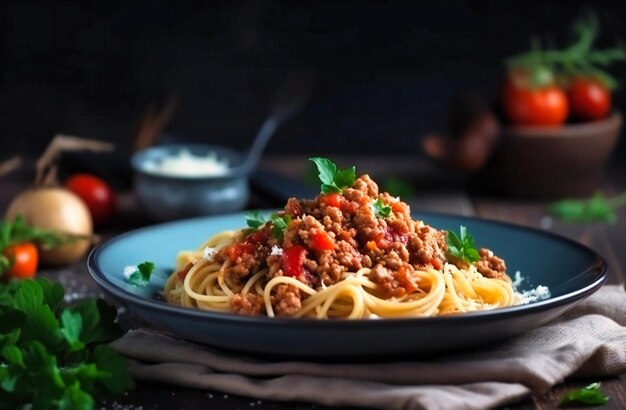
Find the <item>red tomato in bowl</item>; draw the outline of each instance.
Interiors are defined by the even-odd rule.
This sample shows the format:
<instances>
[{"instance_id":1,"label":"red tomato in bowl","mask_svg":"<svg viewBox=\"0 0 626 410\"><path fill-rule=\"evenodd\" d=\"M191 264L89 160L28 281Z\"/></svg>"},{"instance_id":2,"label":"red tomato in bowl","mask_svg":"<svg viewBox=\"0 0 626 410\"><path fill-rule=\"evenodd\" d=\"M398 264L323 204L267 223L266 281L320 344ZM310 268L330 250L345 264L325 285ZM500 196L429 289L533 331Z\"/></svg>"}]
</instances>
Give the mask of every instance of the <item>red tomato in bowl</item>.
<instances>
[{"instance_id":1,"label":"red tomato in bowl","mask_svg":"<svg viewBox=\"0 0 626 410\"><path fill-rule=\"evenodd\" d=\"M575 78L571 83L569 87L568 94L572 116L577 119L588 121L598 120L607 116L610 112L612 103L610 91L601 83L596 80L587 78Z\"/></svg>"},{"instance_id":2,"label":"red tomato in bowl","mask_svg":"<svg viewBox=\"0 0 626 410\"><path fill-rule=\"evenodd\" d=\"M5 273L8 278L30 278L34 277L37 270L38 262L38 251L36 247L33 243L28 242L24 243L18 244L8 246L3 252L6 257L8 257L12 264Z\"/></svg>"},{"instance_id":3,"label":"red tomato in bowl","mask_svg":"<svg viewBox=\"0 0 626 410\"><path fill-rule=\"evenodd\" d=\"M107 183L101 179L91 174L77 174L70 177L65 183L65 187L83 200L89 209L93 221L95 225L102 225L111 220L116 210L116 198L114 193Z\"/></svg>"},{"instance_id":4,"label":"red tomato in bowl","mask_svg":"<svg viewBox=\"0 0 626 410\"><path fill-rule=\"evenodd\" d=\"M567 118L569 109L569 105L566 93L560 88L554 85L549 85L536 88L524 87L516 85L510 80L505 86L503 96L503 107L506 115L510 122L516 125L555 126L563 124Z\"/></svg>"}]
</instances>

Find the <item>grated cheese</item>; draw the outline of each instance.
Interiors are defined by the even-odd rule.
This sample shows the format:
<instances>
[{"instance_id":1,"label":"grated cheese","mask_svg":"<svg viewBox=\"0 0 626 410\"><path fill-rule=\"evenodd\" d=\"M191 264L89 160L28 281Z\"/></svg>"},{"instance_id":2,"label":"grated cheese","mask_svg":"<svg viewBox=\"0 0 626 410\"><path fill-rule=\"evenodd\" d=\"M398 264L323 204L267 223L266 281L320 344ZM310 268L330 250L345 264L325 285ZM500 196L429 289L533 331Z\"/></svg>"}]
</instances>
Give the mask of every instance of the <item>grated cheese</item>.
<instances>
[{"instance_id":1,"label":"grated cheese","mask_svg":"<svg viewBox=\"0 0 626 410\"><path fill-rule=\"evenodd\" d=\"M205 247L203 251L203 258L208 260L212 262L213 258L217 252L217 250L215 247L209 248L210 247Z\"/></svg>"},{"instance_id":2,"label":"grated cheese","mask_svg":"<svg viewBox=\"0 0 626 410\"><path fill-rule=\"evenodd\" d=\"M278 245L273 245L271 251L270 255L276 255L280 256L283 255L283 249L277 246Z\"/></svg>"},{"instance_id":3,"label":"grated cheese","mask_svg":"<svg viewBox=\"0 0 626 410\"><path fill-rule=\"evenodd\" d=\"M134 266L126 266L124 269L123 273L126 279L129 279L132 274L138 271L138 269L136 265L132 265Z\"/></svg>"},{"instance_id":4,"label":"grated cheese","mask_svg":"<svg viewBox=\"0 0 626 410\"><path fill-rule=\"evenodd\" d=\"M225 175L229 169L228 161L219 159L215 152L211 152L204 156L199 156L193 155L190 151L183 149L176 154L168 157L147 161L144 166L144 170L156 174L172 176L181 176L204 177Z\"/></svg>"}]
</instances>

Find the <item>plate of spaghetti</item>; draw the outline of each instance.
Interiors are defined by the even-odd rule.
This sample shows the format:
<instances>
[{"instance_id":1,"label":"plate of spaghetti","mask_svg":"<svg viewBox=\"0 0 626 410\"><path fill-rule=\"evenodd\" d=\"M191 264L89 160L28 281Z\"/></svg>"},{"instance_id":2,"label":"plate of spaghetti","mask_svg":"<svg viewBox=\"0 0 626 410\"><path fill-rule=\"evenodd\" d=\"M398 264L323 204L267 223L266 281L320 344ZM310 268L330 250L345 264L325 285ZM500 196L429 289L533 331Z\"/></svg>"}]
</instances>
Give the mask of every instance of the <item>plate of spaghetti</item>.
<instances>
[{"instance_id":1,"label":"plate of spaghetti","mask_svg":"<svg viewBox=\"0 0 626 410\"><path fill-rule=\"evenodd\" d=\"M354 167L341 170L327 158L312 158L318 167L322 192L312 199L289 198L283 209L190 219L151 226L121 235L97 247L88 258L89 271L97 283L109 294L155 326L177 334L187 339L225 349L265 355L329 358L433 353L479 346L509 338L550 321L598 289L606 279L607 268L604 259L585 246L547 232L486 220L439 214L412 214L407 203L380 190L367 173L357 177ZM152 261L157 268L144 287L129 283L128 278L141 261Z\"/></svg>"}]
</instances>

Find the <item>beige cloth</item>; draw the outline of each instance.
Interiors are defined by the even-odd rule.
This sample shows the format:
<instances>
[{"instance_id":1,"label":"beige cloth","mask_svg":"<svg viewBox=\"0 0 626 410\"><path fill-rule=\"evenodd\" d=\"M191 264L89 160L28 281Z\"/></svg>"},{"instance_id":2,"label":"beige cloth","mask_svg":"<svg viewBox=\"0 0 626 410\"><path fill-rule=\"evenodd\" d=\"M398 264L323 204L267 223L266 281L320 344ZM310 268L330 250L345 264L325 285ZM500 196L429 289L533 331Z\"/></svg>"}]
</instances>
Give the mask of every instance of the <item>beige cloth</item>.
<instances>
[{"instance_id":1,"label":"beige cloth","mask_svg":"<svg viewBox=\"0 0 626 410\"><path fill-rule=\"evenodd\" d=\"M449 355L435 360L361 364L337 364L291 361L264 361L221 351L183 341L162 333L146 329L132 330L113 344L116 349L132 360L131 371L137 379L163 382L248 396L260 399L306 401L329 405L395 409L484 409L515 402L534 392L540 394L570 376L599 377L626 372L626 294L621 286L606 286L555 321L526 334L495 346L488 350Z\"/></svg>"}]
</instances>

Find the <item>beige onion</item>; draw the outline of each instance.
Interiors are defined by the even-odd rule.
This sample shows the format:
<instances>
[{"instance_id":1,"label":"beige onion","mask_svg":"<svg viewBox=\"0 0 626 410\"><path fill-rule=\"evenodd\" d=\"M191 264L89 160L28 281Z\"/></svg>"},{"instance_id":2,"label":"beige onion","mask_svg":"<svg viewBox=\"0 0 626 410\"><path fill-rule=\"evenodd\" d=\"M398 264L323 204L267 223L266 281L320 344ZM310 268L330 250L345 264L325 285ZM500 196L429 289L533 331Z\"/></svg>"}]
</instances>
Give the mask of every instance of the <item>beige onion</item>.
<instances>
[{"instance_id":1,"label":"beige onion","mask_svg":"<svg viewBox=\"0 0 626 410\"><path fill-rule=\"evenodd\" d=\"M85 236L90 236L93 232L92 221L87 207L79 197L65 189L57 187L46 187L27 190L16 196L7 209L6 218L11 219L18 215L22 216L27 224L31 226L63 233ZM64 265L72 263L82 257L91 246L91 238L82 238L52 249L40 249L40 259L43 264L54 265Z\"/></svg>"}]
</instances>

